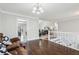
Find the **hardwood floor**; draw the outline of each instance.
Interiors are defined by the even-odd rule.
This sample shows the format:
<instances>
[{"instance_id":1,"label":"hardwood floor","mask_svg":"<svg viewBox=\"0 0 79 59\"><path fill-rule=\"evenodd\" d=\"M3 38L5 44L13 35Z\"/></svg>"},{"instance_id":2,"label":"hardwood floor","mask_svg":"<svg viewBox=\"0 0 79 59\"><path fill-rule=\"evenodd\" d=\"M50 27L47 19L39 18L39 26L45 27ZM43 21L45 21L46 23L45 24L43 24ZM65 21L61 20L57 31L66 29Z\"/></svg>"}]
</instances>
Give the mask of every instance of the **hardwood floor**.
<instances>
[{"instance_id":1,"label":"hardwood floor","mask_svg":"<svg viewBox=\"0 0 79 59\"><path fill-rule=\"evenodd\" d=\"M30 53L30 55L79 55L79 51L73 49L60 45L53 42L51 42L47 40L32 40L34 41L30 41L28 42L28 46Z\"/></svg>"}]
</instances>

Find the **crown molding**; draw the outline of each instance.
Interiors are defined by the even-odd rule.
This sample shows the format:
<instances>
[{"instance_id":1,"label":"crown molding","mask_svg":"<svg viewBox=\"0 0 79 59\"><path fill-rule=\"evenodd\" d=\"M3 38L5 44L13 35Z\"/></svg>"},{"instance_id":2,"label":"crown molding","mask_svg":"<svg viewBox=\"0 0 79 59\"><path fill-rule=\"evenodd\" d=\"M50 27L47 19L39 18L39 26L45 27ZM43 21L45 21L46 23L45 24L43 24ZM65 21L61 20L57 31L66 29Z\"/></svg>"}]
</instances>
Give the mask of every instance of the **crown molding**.
<instances>
[{"instance_id":1,"label":"crown molding","mask_svg":"<svg viewBox=\"0 0 79 59\"><path fill-rule=\"evenodd\" d=\"M25 15L24 15L17 13L7 11L0 9L0 12L6 14L12 15L16 16L21 17L32 19L40 19L37 17L33 17Z\"/></svg>"}]
</instances>

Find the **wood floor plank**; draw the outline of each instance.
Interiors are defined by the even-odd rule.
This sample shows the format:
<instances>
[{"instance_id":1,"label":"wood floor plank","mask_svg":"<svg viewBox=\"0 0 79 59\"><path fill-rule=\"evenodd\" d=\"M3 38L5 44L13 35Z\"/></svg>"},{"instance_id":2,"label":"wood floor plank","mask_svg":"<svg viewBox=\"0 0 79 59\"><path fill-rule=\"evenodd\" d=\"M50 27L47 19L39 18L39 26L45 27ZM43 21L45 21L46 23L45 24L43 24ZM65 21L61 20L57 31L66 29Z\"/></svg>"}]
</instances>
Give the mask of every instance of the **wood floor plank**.
<instances>
[{"instance_id":1,"label":"wood floor plank","mask_svg":"<svg viewBox=\"0 0 79 59\"><path fill-rule=\"evenodd\" d=\"M53 42L51 42L47 40L35 40L27 42L30 43L28 45L29 47L28 48L30 49L31 55L79 55L79 51L66 47ZM40 42L41 42L41 43L40 44Z\"/></svg>"}]
</instances>

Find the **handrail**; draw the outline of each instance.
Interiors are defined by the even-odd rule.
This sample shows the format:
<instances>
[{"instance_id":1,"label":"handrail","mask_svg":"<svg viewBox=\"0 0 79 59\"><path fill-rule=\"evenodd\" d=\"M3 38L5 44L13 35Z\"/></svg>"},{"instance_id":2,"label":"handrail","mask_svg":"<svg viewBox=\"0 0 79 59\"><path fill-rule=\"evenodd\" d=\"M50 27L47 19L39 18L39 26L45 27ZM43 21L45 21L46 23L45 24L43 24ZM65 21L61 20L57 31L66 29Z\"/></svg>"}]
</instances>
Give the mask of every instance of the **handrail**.
<instances>
[{"instance_id":1,"label":"handrail","mask_svg":"<svg viewBox=\"0 0 79 59\"><path fill-rule=\"evenodd\" d=\"M54 31L50 32L49 30L48 35L48 40L52 41L59 44L69 47L78 49L79 50L78 44L79 46L79 33L77 32L66 32ZM57 37L52 37L55 35ZM51 34L52 33L54 34Z\"/></svg>"}]
</instances>

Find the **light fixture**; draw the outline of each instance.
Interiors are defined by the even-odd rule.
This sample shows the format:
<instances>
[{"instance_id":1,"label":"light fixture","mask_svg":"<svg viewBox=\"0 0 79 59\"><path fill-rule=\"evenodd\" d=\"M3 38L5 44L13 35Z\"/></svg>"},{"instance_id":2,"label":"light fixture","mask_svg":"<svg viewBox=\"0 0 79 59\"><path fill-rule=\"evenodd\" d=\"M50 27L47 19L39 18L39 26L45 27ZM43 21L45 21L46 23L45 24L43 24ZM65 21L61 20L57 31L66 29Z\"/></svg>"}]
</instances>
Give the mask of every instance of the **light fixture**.
<instances>
[{"instance_id":1,"label":"light fixture","mask_svg":"<svg viewBox=\"0 0 79 59\"><path fill-rule=\"evenodd\" d=\"M39 14L44 12L43 8L41 7L39 3L35 4L37 5L34 5L32 12L32 13Z\"/></svg>"}]
</instances>

